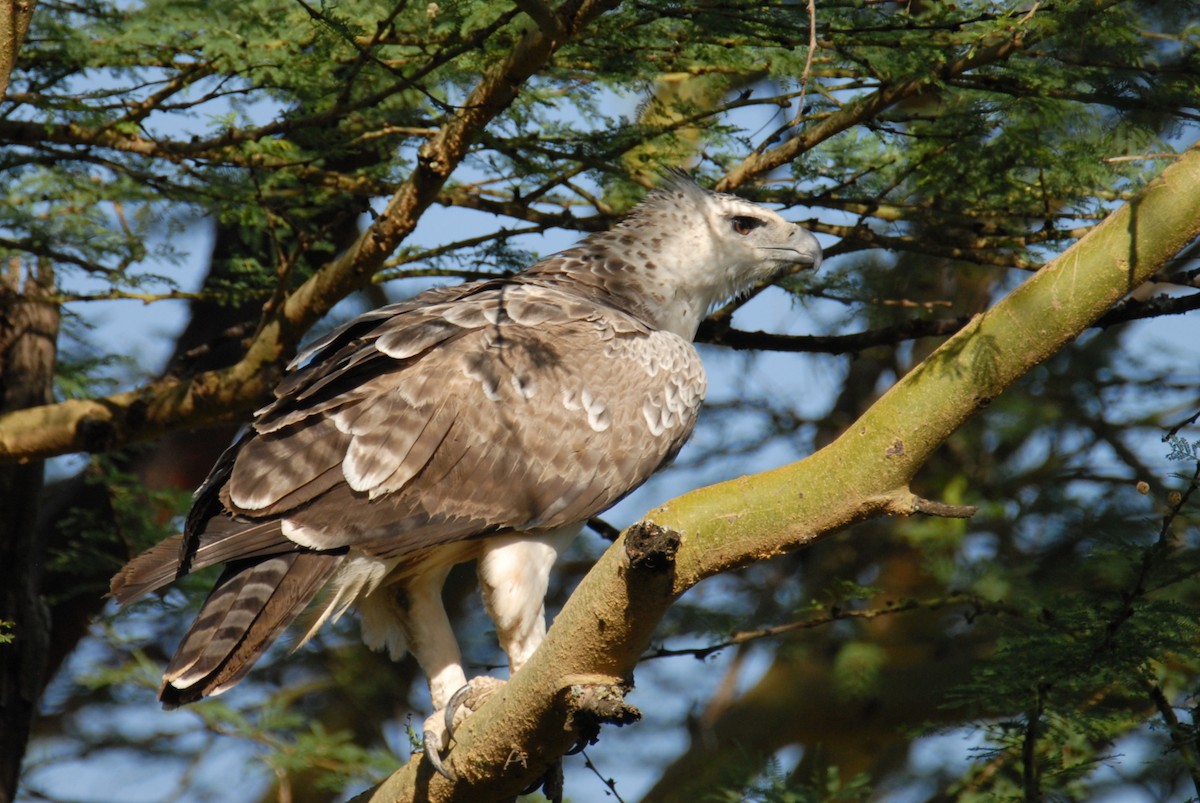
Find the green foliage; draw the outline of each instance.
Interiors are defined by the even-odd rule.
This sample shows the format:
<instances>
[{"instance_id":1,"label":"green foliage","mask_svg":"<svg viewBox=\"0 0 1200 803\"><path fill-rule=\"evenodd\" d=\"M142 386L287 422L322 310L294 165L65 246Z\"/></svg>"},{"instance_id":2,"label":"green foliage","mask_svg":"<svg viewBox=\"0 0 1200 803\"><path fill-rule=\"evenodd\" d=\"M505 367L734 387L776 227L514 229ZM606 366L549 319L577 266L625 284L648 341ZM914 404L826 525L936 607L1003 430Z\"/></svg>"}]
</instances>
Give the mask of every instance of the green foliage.
<instances>
[{"instance_id":1,"label":"green foliage","mask_svg":"<svg viewBox=\"0 0 1200 803\"><path fill-rule=\"evenodd\" d=\"M268 696L249 709L236 707L216 698L188 709L191 714L182 728L177 721L165 726L158 738L164 743L216 737L230 744L237 744L243 755L253 757L280 779L301 778L324 795L332 795L349 785L376 782L395 766L399 758L384 747L365 747L356 743L354 735L346 730L328 731L321 721L314 721L303 707L296 706L294 692L281 692ZM94 692L112 689L136 690L142 694L157 692L162 669L160 660L150 657L136 641L112 628L105 628L105 635L112 645L111 661L99 664L77 680L81 686ZM114 723L107 728L109 739L128 739L120 724Z\"/></svg>"},{"instance_id":2,"label":"green foliage","mask_svg":"<svg viewBox=\"0 0 1200 803\"><path fill-rule=\"evenodd\" d=\"M932 68L968 56L1020 26L1049 43L930 87L870 123L820 143L792 165L794 179L824 188L817 201L833 210L874 206L861 233L843 232L842 252L874 248L888 220L879 205L899 205L907 218L942 225L940 249L970 243L999 262L1023 257L1029 247L1058 248L1075 218L1103 211L1094 188L1123 186L1145 172L1144 162L1093 159L1165 148L1174 109L1196 89L1187 39L1157 43L1134 34L1140 24L1169 25L1176 3L1150 9L1125 4L1096 13L1069 5L1032 14L993 4L934 4L914 18L874 4L821 4L819 30L836 41L803 77L809 20L795 5L736 4L717 14L671 5L623 5L598 19L594 32L564 46L553 67L525 89L469 159L470 173L489 177L462 198L477 207L512 198L502 209L519 217L586 204L588 196L564 181L585 170L606 186L622 179L611 171L631 152L686 157L703 138L702 169L734 166L755 142L736 114L767 114L764 132L781 126L802 92L813 123L885 83L927 79ZM71 258L61 285L67 294L86 294L84 277L100 275L113 291L169 290L178 279L160 268L178 262L178 246L160 234L164 223L199 215L244 228L273 243L262 255L234 263L234 283L206 288L218 299L265 298L285 273L290 284L341 249L334 224L406 176L422 135L459 102L484 65L496 60L516 35L516 15L487 2L461 2L393 8L368 0L319 7L256 2L178 3L150 0L138 6L42 3L6 115L45 124L49 139L12 148L0 163L8 194L0 225L25 252ZM634 106L621 107L664 74L714 77L710 90L660 93L640 124ZM84 146L98 129L111 139L99 161ZM477 247L462 246L460 260L478 261ZM616 210L632 199L612 197Z\"/></svg>"},{"instance_id":3,"label":"green foliage","mask_svg":"<svg viewBox=\"0 0 1200 803\"><path fill-rule=\"evenodd\" d=\"M1143 523L1143 532L1132 538L1114 533L1087 545L1079 563L1085 583L1020 590L1009 597L1027 601L1019 615L1005 617L992 653L974 666L970 680L955 687L947 704L976 718L987 742L975 772L988 775L987 793L972 792L975 779L964 779L965 800L988 799L997 792L992 775L1008 776L1015 797L1019 788L1074 798L1089 796L1088 782L1100 766L1118 763L1118 741L1136 736L1145 740L1168 730L1173 751L1191 751L1194 735L1175 719L1172 702L1194 694L1194 680L1200 670L1200 626L1194 617L1200 594L1200 567L1192 535L1181 538L1195 515L1195 503L1188 501L1199 488L1200 460L1185 490L1170 495L1168 510L1157 532ZM1014 716L994 719L998 710Z\"/></svg>"},{"instance_id":4,"label":"green foliage","mask_svg":"<svg viewBox=\"0 0 1200 803\"><path fill-rule=\"evenodd\" d=\"M1190 441L1177 435L1172 435L1165 440L1171 447L1166 459L1171 460L1194 461L1200 462L1200 440Z\"/></svg>"},{"instance_id":5,"label":"green foliage","mask_svg":"<svg viewBox=\"0 0 1200 803\"><path fill-rule=\"evenodd\" d=\"M706 803L854 803L871 799L870 778L860 775L847 782L842 780L836 767L815 768L808 777L795 777L785 772L776 760L769 760L759 776L747 782L731 784L712 791L699 799Z\"/></svg>"},{"instance_id":6,"label":"green foliage","mask_svg":"<svg viewBox=\"0 0 1200 803\"><path fill-rule=\"evenodd\" d=\"M186 511L191 496L187 491L168 487L150 487L139 477L122 467L127 455L104 455L93 458L82 476L82 486L77 492L80 503L64 511L56 523L59 530L70 535L49 551L47 569L62 579L60 596L49 600L59 603L73 595L101 595L107 592L107 583L97 583L96 567L105 567L114 574L127 557L162 540L177 531L177 517Z\"/></svg>"}]
</instances>

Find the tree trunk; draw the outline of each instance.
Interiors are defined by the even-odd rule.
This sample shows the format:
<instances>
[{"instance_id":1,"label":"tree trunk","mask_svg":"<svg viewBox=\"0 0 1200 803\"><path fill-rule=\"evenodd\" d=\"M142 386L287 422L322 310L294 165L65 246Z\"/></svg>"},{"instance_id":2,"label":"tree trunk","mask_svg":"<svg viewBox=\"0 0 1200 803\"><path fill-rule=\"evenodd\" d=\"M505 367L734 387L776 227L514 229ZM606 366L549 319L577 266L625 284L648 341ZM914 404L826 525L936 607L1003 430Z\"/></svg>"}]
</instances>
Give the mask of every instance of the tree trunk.
<instances>
[{"instance_id":1,"label":"tree trunk","mask_svg":"<svg viewBox=\"0 0 1200 803\"><path fill-rule=\"evenodd\" d=\"M31 724L43 684L49 640L50 616L40 591L45 551L36 526L37 504L43 481L43 461L0 467L0 568L0 618L10 629L11 641L0 646L0 803L14 799L18 776ZM20 283L20 264L14 260L0 279L0 410L11 410L51 403L59 314L57 305L23 300ZM54 283L51 268L40 264L25 282L25 291L48 291Z\"/></svg>"},{"instance_id":2,"label":"tree trunk","mask_svg":"<svg viewBox=\"0 0 1200 803\"><path fill-rule=\"evenodd\" d=\"M20 49L28 30L36 0L4 0L0 5L0 99L6 94L10 76Z\"/></svg>"}]
</instances>

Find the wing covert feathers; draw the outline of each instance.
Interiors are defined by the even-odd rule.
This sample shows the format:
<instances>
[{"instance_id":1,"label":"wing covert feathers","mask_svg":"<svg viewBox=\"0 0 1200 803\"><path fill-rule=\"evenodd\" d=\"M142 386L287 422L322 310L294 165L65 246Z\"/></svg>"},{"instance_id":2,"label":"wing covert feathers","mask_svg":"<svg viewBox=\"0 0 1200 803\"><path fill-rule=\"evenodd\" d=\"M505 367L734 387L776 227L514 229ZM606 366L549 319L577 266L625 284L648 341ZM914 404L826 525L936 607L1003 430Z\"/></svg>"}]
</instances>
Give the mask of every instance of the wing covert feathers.
<instances>
[{"instance_id":1,"label":"wing covert feathers","mask_svg":"<svg viewBox=\"0 0 1200 803\"><path fill-rule=\"evenodd\" d=\"M552 286L489 283L445 302L372 317L373 328L356 323L318 348L313 360L282 383L277 401L262 410L254 426L258 434L243 445L220 496L225 506L241 515L284 517L286 534L312 550L351 546L380 558L397 558L458 540L497 532L551 529L589 517L620 499L668 460L688 436L705 389L703 370L691 344L671 333L654 330L619 310Z\"/></svg>"}]
</instances>

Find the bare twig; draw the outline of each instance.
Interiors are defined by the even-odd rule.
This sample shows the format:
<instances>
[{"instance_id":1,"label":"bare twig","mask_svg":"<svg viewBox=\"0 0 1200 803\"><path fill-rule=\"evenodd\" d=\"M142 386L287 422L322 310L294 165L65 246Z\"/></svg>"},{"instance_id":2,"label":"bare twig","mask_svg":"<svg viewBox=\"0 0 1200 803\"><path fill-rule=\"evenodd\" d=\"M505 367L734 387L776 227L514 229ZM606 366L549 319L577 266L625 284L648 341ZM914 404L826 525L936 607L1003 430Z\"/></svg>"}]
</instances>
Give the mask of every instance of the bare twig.
<instances>
[{"instance_id":1,"label":"bare twig","mask_svg":"<svg viewBox=\"0 0 1200 803\"><path fill-rule=\"evenodd\" d=\"M660 647L641 656L641 660L686 656L702 660L727 648L802 630L816 629L836 622L850 620L872 620L880 617L915 611L934 611L953 606L965 606L969 609L966 615L972 622L978 615L1000 615L1022 617L1021 611L1013 606L970 594L959 594L936 599L926 600L911 599L892 603L880 608L851 609L836 607L808 618L770 627L735 632L721 642L702 647L671 649Z\"/></svg>"},{"instance_id":2,"label":"bare twig","mask_svg":"<svg viewBox=\"0 0 1200 803\"><path fill-rule=\"evenodd\" d=\"M1150 676L1148 668L1144 668L1143 679L1148 694L1163 720L1172 744L1183 760L1198 796L1200 796L1200 758L1197 754L1196 734L1192 728L1181 723L1173 707L1166 697L1161 688Z\"/></svg>"},{"instance_id":3,"label":"bare twig","mask_svg":"<svg viewBox=\"0 0 1200 803\"><path fill-rule=\"evenodd\" d=\"M962 329L970 320L972 316L961 316L953 319L914 319L890 326L843 335L818 336L814 335L788 335L731 329L712 319L704 322L697 335L696 341L725 346L738 350L757 350L835 354L854 353L879 345L893 345L903 341L932 336L948 336Z\"/></svg>"},{"instance_id":4,"label":"bare twig","mask_svg":"<svg viewBox=\"0 0 1200 803\"><path fill-rule=\"evenodd\" d=\"M593 773L608 789L618 803L626 803L616 789L616 783L614 779L605 777L600 772L590 758L584 749L581 753L585 762L585 767Z\"/></svg>"},{"instance_id":5,"label":"bare twig","mask_svg":"<svg viewBox=\"0 0 1200 803\"><path fill-rule=\"evenodd\" d=\"M1040 772L1037 760L1037 751L1038 729L1044 710L1046 689L1040 684L1035 690L1035 699L1031 710L1027 712L1025 729L1022 741L1022 773L1024 792L1023 800L1027 803L1040 803L1042 796L1040 784Z\"/></svg>"}]
</instances>

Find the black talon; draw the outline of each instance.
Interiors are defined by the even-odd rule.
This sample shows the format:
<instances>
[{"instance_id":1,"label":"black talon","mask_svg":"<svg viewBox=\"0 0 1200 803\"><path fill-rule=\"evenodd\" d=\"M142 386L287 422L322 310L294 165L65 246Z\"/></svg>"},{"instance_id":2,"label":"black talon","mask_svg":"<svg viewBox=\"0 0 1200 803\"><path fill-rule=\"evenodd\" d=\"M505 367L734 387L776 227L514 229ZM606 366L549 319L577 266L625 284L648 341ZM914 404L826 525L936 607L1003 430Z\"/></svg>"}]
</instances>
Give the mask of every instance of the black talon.
<instances>
[{"instance_id":1,"label":"black talon","mask_svg":"<svg viewBox=\"0 0 1200 803\"><path fill-rule=\"evenodd\" d=\"M435 746L437 739L436 735L431 731L427 730L423 732L424 744L424 754L437 772L446 779L453 782L457 780L457 776L447 767L443 764L438 747Z\"/></svg>"},{"instance_id":2,"label":"black talon","mask_svg":"<svg viewBox=\"0 0 1200 803\"><path fill-rule=\"evenodd\" d=\"M484 694L488 689L480 689L468 682L453 693L443 709L443 722L447 748L454 737L455 715L458 709L475 694L482 694L485 701L496 689ZM439 741L432 731L426 730L424 734L424 753L437 772L449 781L457 781L457 776L443 764ZM466 713L472 713L475 707L481 703L476 699ZM493 685L503 683L492 678L486 678Z\"/></svg>"},{"instance_id":3,"label":"black talon","mask_svg":"<svg viewBox=\"0 0 1200 803\"><path fill-rule=\"evenodd\" d=\"M444 765L438 747L434 745L438 742L435 734L431 731L424 731L424 753L437 772L449 781L456 781L457 777L449 768ZM462 701L471 691L472 686L468 683L458 689L449 700L444 710L444 723L447 743L453 738L455 712Z\"/></svg>"},{"instance_id":4,"label":"black talon","mask_svg":"<svg viewBox=\"0 0 1200 803\"><path fill-rule=\"evenodd\" d=\"M464 698L468 696L472 690L471 684L467 683L461 687L452 695L447 704L444 711L446 734L448 740L453 738L454 726L454 714Z\"/></svg>"}]
</instances>

